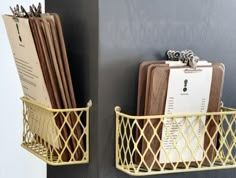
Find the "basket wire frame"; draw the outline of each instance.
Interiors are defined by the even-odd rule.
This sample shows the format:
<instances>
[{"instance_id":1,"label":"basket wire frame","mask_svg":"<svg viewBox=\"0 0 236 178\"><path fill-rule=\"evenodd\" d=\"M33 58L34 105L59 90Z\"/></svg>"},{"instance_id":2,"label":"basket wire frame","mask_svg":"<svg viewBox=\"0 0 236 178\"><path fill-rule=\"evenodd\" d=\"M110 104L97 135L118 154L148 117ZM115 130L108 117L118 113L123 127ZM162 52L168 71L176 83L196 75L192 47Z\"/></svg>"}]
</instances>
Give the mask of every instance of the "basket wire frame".
<instances>
[{"instance_id":1,"label":"basket wire frame","mask_svg":"<svg viewBox=\"0 0 236 178\"><path fill-rule=\"evenodd\" d=\"M222 107L221 112L203 113L193 113L172 115L133 116L121 112L121 107L115 107L116 119L116 148L115 152L116 162L116 168L130 175L137 176L153 175L162 174L184 172L198 171L233 168L236 168L236 110L231 108ZM172 138L172 149L166 148L163 140L173 137L173 133L168 125L166 124L165 119L170 119L177 129L175 133L175 138ZM199 136L195 128L198 127L200 122L203 135L202 137ZM158 131L160 128L165 130L165 136L161 135ZM165 161L160 161L160 154L164 155ZM196 155L196 151L200 151L200 159ZM195 122L190 122L190 118L195 118ZM181 148L178 143L178 142L182 138ZM147 134L147 130L153 134L151 136ZM183 124L178 124L180 117ZM188 152L188 159L185 158L186 152ZM153 125L154 121L158 121L158 124ZM188 129L188 134L186 134L186 125ZM140 145L144 145L144 148L140 149ZM172 159L174 154L177 159ZM195 143L191 145L191 144L194 139ZM140 124L141 121L144 124Z\"/></svg>"},{"instance_id":2,"label":"basket wire frame","mask_svg":"<svg viewBox=\"0 0 236 178\"><path fill-rule=\"evenodd\" d=\"M49 108L35 101L30 100L22 96L23 106L23 140L21 146L50 165L57 166L61 165L82 164L89 162L89 110L92 105L91 99L88 103L87 107L81 108L59 109L55 109ZM77 134L78 127L80 130L80 135ZM73 146L71 145L73 140Z\"/></svg>"}]
</instances>

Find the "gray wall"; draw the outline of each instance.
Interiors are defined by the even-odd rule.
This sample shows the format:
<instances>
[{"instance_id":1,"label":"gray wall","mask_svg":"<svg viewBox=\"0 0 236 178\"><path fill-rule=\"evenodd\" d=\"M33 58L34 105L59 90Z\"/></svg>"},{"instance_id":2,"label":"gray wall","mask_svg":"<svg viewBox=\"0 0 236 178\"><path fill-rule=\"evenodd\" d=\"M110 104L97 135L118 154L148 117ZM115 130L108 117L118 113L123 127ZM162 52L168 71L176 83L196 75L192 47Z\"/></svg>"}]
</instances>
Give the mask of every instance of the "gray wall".
<instances>
[{"instance_id":1,"label":"gray wall","mask_svg":"<svg viewBox=\"0 0 236 178\"><path fill-rule=\"evenodd\" d=\"M64 35L68 56L74 88L78 106L84 107L89 99L92 99L93 105L90 114L91 115L90 122L90 135L92 135L90 138L90 164L84 165L78 165L59 167L48 166L47 168L48 178L79 178L77 177L86 178L94 178L98 176L97 163L97 149L98 151L97 128L98 120L97 116L98 108L98 97L97 93L98 83L98 1L96 0L58 0L57 1L51 0L45 0L46 12L56 12L60 15L63 26Z\"/></svg>"},{"instance_id":2,"label":"gray wall","mask_svg":"<svg viewBox=\"0 0 236 178\"><path fill-rule=\"evenodd\" d=\"M196 1L182 0L175 1L171 0L100 0L99 3L94 0L89 0L85 1L79 0L62 1L57 4L52 0L46 0L46 9L58 12L63 19L66 41L69 48L69 56L74 66L72 67L74 80L81 80L84 86L90 92L84 92L85 97L95 98L96 103L91 120L91 149L92 155L90 164L81 166L71 166L55 168L48 166L48 178L58 178L67 176L69 178L79 177L104 178L128 178L128 176L115 169L114 150L114 139L115 129L114 106L119 105L124 110L130 113L135 113L136 109L137 82L138 68L141 61L153 59L164 59L165 53L167 49L191 49L200 57L215 61L220 61L224 63L226 67L226 75L223 99L226 106L236 107L236 100L234 96L236 85L234 78L236 64L235 60L236 42L236 24L234 23L236 15L236 1L230 0L226 2L222 0L200 0ZM218 178L222 177L229 178L233 177L235 169L230 170L210 171L169 175L159 175L158 177L210 177ZM78 63L73 63L75 59L81 61ZM81 93L77 93L77 98L81 97ZM99 18L95 15L98 9ZM76 51L80 51L81 55L78 55ZM84 80L89 76L89 80Z\"/></svg>"}]
</instances>

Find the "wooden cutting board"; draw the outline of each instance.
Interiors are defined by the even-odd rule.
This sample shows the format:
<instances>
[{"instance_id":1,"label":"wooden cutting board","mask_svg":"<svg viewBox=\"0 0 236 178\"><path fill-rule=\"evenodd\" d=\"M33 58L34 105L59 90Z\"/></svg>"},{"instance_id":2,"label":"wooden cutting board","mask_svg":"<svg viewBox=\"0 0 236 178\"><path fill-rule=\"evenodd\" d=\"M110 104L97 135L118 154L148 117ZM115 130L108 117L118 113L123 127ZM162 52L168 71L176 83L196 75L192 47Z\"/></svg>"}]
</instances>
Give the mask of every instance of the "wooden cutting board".
<instances>
[{"instance_id":1,"label":"wooden cutting board","mask_svg":"<svg viewBox=\"0 0 236 178\"><path fill-rule=\"evenodd\" d=\"M148 69L149 66L153 64L163 64L166 62L162 61L145 61L140 64L139 71L138 85L138 89L137 106L137 115L141 115L140 116L144 115L145 101L146 89L147 85L146 83L149 77L147 77Z\"/></svg>"},{"instance_id":2,"label":"wooden cutting board","mask_svg":"<svg viewBox=\"0 0 236 178\"><path fill-rule=\"evenodd\" d=\"M52 107L57 109L70 108L76 108L75 101L71 102L71 96L69 92L66 73L64 69L64 64L61 55L62 52L60 51L58 35L57 34L57 27L52 19L52 16L46 15L42 18L32 18L31 21L32 25L32 29L34 29L35 37L35 41L37 44L37 50L39 54L41 64L44 69L44 74L45 79L48 84L49 91L53 105ZM68 142L68 146L74 155L75 159L78 160L82 159L82 152L81 148L77 148L78 143L74 137L72 136ZM62 135L64 139L68 139L71 132L69 128L65 125L62 130ZM82 131L79 123L75 127L74 132L78 140L81 136ZM74 127L76 120L76 116L72 113L68 119L68 124ZM56 123L59 128L64 124L64 118L59 114L56 119ZM62 155L62 160L66 161L70 160L69 152L66 148ZM79 143L83 146L83 140Z\"/></svg>"},{"instance_id":3,"label":"wooden cutting board","mask_svg":"<svg viewBox=\"0 0 236 178\"><path fill-rule=\"evenodd\" d=\"M53 18L53 23L51 20L50 23L54 30L52 30L52 34L54 41L54 43L58 58L57 58L60 70L63 75L62 77L66 94L66 97L68 102L69 108L77 108L77 106L74 91L72 80L70 70L65 44L64 39L61 22L59 17L57 13L53 13L49 15ZM81 140L80 141L79 143L77 141L77 145L74 146L75 158L77 160L81 160L83 157L83 153L81 149L85 148L84 140L85 139L81 138L82 134L82 128L80 124L77 124L75 127L74 132L74 136L76 136L77 140ZM77 119L76 114L75 116L72 112L71 114L71 118L70 119L73 126L76 124ZM78 143L81 147L77 147Z\"/></svg>"},{"instance_id":4,"label":"wooden cutting board","mask_svg":"<svg viewBox=\"0 0 236 178\"><path fill-rule=\"evenodd\" d=\"M45 80L49 87L48 87L50 95L50 99L53 104L52 107L55 108L59 109L63 108L63 104L60 95L59 87L58 82L56 79L56 75L53 64L52 63L51 55L49 49L47 45L46 37L43 24L41 18L32 18L31 21L32 24L35 24L35 32L34 30L35 41L37 40L37 46L38 51L42 51L42 53L39 57L41 66L42 66ZM62 154L62 160L65 161L69 161L70 159L70 154L68 150L64 150ZM64 121L64 120L61 116L57 116L55 119L56 123L59 128L63 125ZM70 138L69 137L69 129L65 127L63 127L62 131L62 135L64 139ZM68 144L70 148L70 143L68 143ZM57 150L60 152L63 150ZM63 148L64 144L62 144Z\"/></svg>"}]
</instances>

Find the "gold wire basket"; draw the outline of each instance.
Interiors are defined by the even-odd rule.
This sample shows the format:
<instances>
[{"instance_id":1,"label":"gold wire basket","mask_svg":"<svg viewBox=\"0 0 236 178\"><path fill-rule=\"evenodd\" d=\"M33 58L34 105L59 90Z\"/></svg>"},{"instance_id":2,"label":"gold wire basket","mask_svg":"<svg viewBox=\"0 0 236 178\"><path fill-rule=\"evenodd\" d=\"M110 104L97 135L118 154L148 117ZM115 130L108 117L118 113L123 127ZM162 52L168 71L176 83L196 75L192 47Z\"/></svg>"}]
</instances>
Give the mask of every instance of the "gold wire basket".
<instances>
[{"instance_id":1,"label":"gold wire basket","mask_svg":"<svg viewBox=\"0 0 236 178\"><path fill-rule=\"evenodd\" d=\"M50 165L54 165L55 166L59 165L82 164L89 162L89 110L92 105L91 101L88 102L87 107L83 108L63 109L54 109L48 108L36 102L23 97L22 99L23 103L23 138L22 147L41 159Z\"/></svg>"},{"instance_id":2,"label":"gold wire basket","mask_svg":"<svg viewBox=\"0 0 236 178\"><path fill-rule=\"evenodd\" d=\"M116 168L130 175L136 176L153 175L171 173L197 171L231 168L236 168L236 109L222 107L221 112L188 114L148 116L133 116L122 113L120 107L115 107L116 119Z\"/></svg>"}]
</instances>

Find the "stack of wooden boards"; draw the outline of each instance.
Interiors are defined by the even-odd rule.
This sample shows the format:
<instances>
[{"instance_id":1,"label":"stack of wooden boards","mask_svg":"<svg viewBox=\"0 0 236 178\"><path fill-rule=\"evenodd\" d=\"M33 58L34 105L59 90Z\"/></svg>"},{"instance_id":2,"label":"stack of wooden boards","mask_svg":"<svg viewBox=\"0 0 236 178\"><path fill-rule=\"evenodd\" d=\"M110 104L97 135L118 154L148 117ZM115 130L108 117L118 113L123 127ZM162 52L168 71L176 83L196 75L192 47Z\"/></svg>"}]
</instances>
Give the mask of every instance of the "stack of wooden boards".
<instances>
[{"instance_id":1,"label":"stack of wooden boards","mask_svg":"<svg viewBox=\"0 0 236 178\"><path fill-rule=\"evenodd\" d=\"M222 90L223 89L224 73L225 69L223 64L219 63L209 63L205 61L199 62L197 69L192 69L185 65L178 62L156 61L146 61L141 64L139 70L138 88L137 107L137 115L154 115L175 114L177 113L166 112L167 103L169 98L167 97L170 84L169 82L171 71L177 69L184 71L185 76L185 71L190 70L189 75L193 75L194 71L198 71L199 73L206 68L211 68L211 79L209 97L206 101L210 101L206 105L206 111L195 111L198 112L216 112L220 110ZM206 155L201 153L200 159L193 160L191 157L184 160L174 158L172 159L170 154L168 159L161 157L160 141L164 135L163 124L159 118L151 120L152 127L150 124L145 125L147 121L139 119L138 124L143 131L144 132L140 142L138 144L138 149L141 154L144 155L144 160L146 164L142 164L145 168L160 169L162 166L166 168L173 168L173 165L178 164L178 167L184 167L183 160L185 163L189 163L194 166L198 160L199 162L203 161L203 164L211 164L211 161L215 158L216 152L215 148L217 144L217 134L215 134L217 129L216 123L219 122L219 118L215 117L215 122L208 117L206 117L204 121L207 126L207 130L209 134L203 133L203 140L204 142L202 146L206 152ZM140 164L141 160L139 154L135 154L135 164ZM136 130L136 139L139 139L141 132L138 127ZM184 89L184 81L187 82L184 78L179 78L176 76L175 80L182 80ZM154 133L154 128L156 128L157 134L160 137L153 137ZM202 85L206 85L206 83L197 83L196 86L200 88ZM177 92L184 95L187 89ZM173 96L171 105L172 105L177 97ZM183 108L184 113L191 112L184 108ZM146 140L150 140L150 146L148 149L148 144ZM191 105L191 99L187 104ZM171 90L178 90L177 85L176 88ZM213 143L209 142L213 138ZM186 150L181 153L185 154ZM196 97L199 93L195 93ZM174 153L177 154L172 147ZM186 76L189 74L186 71ZM146 136L146 139L142 138ZM178 107L176 106L170 106L173 107Z\"/></svg>"},{"instance_id":2,"label":"stack of wooden boards","mask_svg":"<svg viewBox=\"0 0 236 178\"><path fill-rule=\"evenodd\" d=\"M13 15L4 15L3 17L14 57L23 89L25 97L36 101L48 107L55 109L77 108L68 61L64 40L62 28L59 16L56 14L50 14L42 14L38 17L31 16L29 17L17 17ZM68 148L64 149L61 154L64 161L68 161L71 159L71 155L68 149L74 154L73 159L77 160L81 160L83 156L83 153L81 149L78 145L79 144L83 147L83 138L80 143L77 143L81 136L82 130L81 126L78 124L75 126L76 120L76 115L72 112L68 118L67 124L63 125L66 121L65 117L58 115L55 119L57 127L59 128L63 127L60 135L68 142L67 144ZM54 138L49 138L45 136L45 130L35 130L37 136L42 138L49 146L55 147L59 150L63 148L66 143L60 137L60 144L55 142ZM43 117L37 123L31 120L32 127L33 129L33 124L43 124ZM75 127L74 134L70 137L72 131L68 126L69 124L71 128ZM51 134L56 138L57 134L52 128Z\"/></svg>"}]
</instances>

